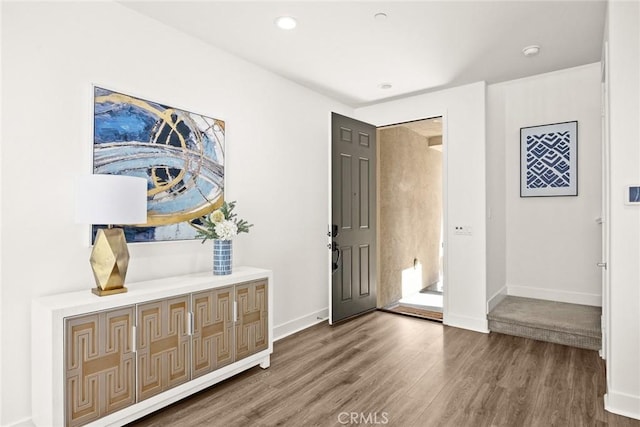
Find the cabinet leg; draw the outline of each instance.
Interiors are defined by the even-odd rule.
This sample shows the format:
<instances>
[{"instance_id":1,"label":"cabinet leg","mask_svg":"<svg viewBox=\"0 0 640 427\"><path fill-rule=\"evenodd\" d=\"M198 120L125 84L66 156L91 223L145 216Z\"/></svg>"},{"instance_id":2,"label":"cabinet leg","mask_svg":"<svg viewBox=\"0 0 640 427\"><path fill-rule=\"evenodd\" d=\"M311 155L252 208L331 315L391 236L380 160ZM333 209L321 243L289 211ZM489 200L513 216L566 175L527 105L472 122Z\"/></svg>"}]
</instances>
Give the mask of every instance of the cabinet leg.
<instances>
[{"instance_id":1,"label":"cabinet leg","mask_svg":"<svg viewBox=\"0 0 640 427\"><path fill-rule=\"evenodd\" d=\"M269 368L270 366L270 357L266 357L260 364L260 368L265 369Z\"/></svg>"}]
</instances>

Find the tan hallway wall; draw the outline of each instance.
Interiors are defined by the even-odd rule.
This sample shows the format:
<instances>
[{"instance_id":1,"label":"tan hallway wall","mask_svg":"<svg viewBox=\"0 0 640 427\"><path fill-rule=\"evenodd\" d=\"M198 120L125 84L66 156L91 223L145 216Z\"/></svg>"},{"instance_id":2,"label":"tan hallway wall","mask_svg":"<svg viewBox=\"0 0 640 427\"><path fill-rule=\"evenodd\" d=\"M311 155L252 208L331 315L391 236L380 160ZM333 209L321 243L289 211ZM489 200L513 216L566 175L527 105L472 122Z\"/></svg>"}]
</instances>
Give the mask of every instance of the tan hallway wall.
<instances>
[{"instance_id":1,"label":"tan hallway wall","mask_svg":"<svg viewBox=\"0 0 640 427\"><path fill-rule=\"evenodd\" d=\"M379 225L380 271L378 285L378 306L383 307L402 298L402 271L413 266L414 257L422 263L423 272L422 289L438 280L439 270L439 251L442 214L442 153L433 149L429 149L426 138L406 128L395 127L378 131L379 154L378 158L379 170L378 202L379 206Z\"/></svg>"}]
</instances>

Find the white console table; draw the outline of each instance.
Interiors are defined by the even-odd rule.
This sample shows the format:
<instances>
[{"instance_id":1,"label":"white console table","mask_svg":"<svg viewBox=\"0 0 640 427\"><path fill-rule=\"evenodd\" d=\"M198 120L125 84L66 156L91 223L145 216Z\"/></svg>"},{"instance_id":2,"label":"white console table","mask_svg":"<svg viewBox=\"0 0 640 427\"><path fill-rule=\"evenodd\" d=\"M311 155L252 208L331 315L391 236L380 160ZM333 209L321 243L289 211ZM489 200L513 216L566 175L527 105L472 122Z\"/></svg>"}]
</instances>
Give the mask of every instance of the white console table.
<instances>
[{"instance_id":1,"label":"white console table","mask_svg":"<svg viewBox=\"0 0 640 427\"><path fill-rule=\"evenodd\" d=\"M32 302L32 401L33 423L40 426L123 425L254 366L268 367L273 347L273 280L271 271L248 267L236 267L230 276L215 276L207 272L127 284L128 292L99 298L88 290L38 298Z\"/></svg>"}]
</instances>

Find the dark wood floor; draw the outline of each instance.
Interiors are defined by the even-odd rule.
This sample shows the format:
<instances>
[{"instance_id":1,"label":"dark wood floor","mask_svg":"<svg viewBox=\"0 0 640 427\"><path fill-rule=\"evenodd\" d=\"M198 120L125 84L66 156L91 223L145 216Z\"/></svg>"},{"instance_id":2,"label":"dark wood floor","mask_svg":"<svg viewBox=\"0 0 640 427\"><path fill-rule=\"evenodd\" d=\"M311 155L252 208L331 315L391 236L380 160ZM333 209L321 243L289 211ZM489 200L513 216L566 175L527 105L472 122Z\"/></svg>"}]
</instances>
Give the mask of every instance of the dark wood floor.
<instances>
[{"instance_id":1,"label":"dark wood floor","mask_svg":"<svg viewBox=\"0 0 640 427\"><path fill-rule=\"evenodd\" d=\"M264 370L257 367L136 422L134 426L297 426L384 425L404 427L455 426L640 426L639 421L604 412L603 404L605 388L604 365L597 352L492 333L488 335L445 326L434 322L378 311L333 327L321 324L276 342L270 369Z\"/></svg>"}]
</instances>

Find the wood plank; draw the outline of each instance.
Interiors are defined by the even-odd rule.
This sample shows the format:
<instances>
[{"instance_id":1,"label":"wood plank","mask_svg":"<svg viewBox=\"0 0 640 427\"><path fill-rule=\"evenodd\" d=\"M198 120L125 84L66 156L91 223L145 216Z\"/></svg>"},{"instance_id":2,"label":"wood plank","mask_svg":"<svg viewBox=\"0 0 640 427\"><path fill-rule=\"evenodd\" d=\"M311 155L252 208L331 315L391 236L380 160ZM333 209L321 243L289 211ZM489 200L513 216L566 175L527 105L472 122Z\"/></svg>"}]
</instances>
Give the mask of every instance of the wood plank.
<instances>
[{"instance_id":1,"label":"wood plank","mask_svg":"<svg viewBox=\"0 0 640 427\"><path fill-rule=\"evenodd\" d=\"M603 411L603 396L605 389L604 366L597 352L499 334L483 334L445 326L429 321L377 311L333 327L320 324L276 342L269 370L255 368L131 424L137 426L336 426L354 413L371 421L376 417L379 423L386 417L389 426L565 426L640 426L640 422Z\"/></svg>"}]
</instances>

